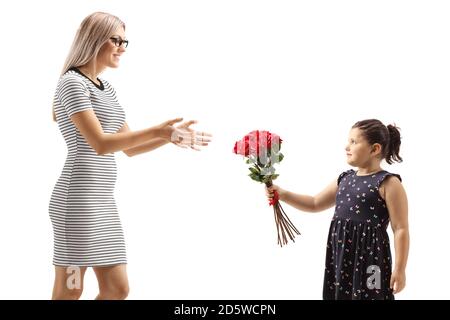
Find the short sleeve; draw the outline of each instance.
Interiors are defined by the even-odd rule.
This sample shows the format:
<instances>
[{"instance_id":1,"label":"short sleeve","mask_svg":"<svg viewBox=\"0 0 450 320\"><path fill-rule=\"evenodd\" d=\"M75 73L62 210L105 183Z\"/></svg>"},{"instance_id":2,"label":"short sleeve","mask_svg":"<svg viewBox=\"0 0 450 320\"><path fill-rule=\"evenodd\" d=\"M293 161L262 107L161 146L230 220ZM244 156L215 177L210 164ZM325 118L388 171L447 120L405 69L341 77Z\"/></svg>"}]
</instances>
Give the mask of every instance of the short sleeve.
<instances>
[{"instance_id":1,"label":"short sleeve","mask_svg":"<svg viewBox=\"0 0 450 320\"><path fill-rule=\"evenodd\" d=\"M337 180L337 185L339 185L342 179L348 175L355 172L353 171L355 170L349 169L351 170L348 170L340 174Z\"/></svg>"},{"instance_id":2,"label":"short sleeve","mask_svg":"<svg viewBox=\"0 0 450 320\"><path fill-rule=\"evenodd\" d=\"M79 77L75 75L65 75L61 80L58 95L61 104L64 108L69 118L76 113L93 108L91 103L89 90L83 80Z\"/></svg>"},{"instance_id":3,"label":"short sleeve","mask_svg":"<svg viewBox=\"0 0 450 320\"><path fill-rule=\"evenodd\" d=\"M385 172L379 179L377 183L377 187L379 188L383 182L384 182L386 178L390 176L394 176L398 178L400 181L401 183L402 181L402 179L400 175L398 174L387 172Z\"/></svg>"}]
</instances>

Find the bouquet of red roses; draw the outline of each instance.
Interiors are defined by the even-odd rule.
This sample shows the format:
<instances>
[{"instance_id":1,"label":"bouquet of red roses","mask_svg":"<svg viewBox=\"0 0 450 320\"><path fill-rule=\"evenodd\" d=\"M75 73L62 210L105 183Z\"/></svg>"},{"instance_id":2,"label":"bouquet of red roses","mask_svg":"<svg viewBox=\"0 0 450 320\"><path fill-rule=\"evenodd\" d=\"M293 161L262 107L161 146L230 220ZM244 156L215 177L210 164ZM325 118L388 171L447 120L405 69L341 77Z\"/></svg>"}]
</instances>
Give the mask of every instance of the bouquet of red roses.
<instances>
[{"instance_id":1,"label":"bouquet of red roses","mask_svg":"<svg viewBox=\"0 0 450 320\"><path fill-rule=\"evenodd\" d=\"M258 182L263 183L268 187L272 186L272 181L276 179L279 175L275 173L274 165L282 161L284 157L280 151L282 140L278 135L265 131L252 131L241 140L236 142L233 150L235 154L241 155L247 158L246 163L251 165L249 168L250 172L249 177ZM288 237L295 242L294 238L296 233L298 236L300 233L287 216L279 202L279 194L275 191L274 196L268 204L273 206L278 236L278 244L282 246L288 243Z\"/></svg>"}]
</instances>

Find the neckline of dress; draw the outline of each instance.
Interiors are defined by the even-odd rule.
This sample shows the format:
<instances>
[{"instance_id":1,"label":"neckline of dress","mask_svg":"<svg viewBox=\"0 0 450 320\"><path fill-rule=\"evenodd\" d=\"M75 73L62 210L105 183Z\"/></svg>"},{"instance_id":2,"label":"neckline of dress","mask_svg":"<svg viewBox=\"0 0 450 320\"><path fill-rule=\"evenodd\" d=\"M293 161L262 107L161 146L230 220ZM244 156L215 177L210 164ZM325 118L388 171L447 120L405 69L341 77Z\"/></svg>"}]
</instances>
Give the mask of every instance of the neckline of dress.
<instances>
[{"instance_id":1,"label":"neckline of dress","mask_svg":"<svg viewBox=\"0 0 450 320\"><path fill-rule=\"evenodd\" d=\"M100 85L96 84L95 82L82 72L76 67L73 67L68 70L76 71L75 72L81 75L87 79L97 88L102 91L104 90L104 85L102 81L98 78L96 79L99 81Z\"/></svg>"},{"instance_id":2,"label":"neckline of dress","mask_svg":"<svg viewBox=\"0 0 450 320\"><path fill-rule=\"evenodd\" d=\"M366 177L375 175L381 172L385 172L386 171L382 169L376 172L365 175L360 175L356 174L358 173L358 171L354 171L355 175L355 176L360 177Z\"/></svg>"}]
</instances>

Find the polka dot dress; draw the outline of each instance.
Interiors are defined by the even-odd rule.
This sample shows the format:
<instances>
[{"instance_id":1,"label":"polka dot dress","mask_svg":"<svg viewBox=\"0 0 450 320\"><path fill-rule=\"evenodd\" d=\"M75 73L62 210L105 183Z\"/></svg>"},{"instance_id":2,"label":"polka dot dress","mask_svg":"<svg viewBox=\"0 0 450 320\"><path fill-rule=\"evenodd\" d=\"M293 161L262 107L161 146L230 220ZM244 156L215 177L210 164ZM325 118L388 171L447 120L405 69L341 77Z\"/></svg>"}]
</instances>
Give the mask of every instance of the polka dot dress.
<instances>
[{"instance_id":1,"label":"polka dot dress","mask_svg":"<svg viewBox=\"0 0 450 320\"><path fill-rule=\"evenodd\" d=\"M323 292L323 299L386 300L394 299L390 284L392 262L388 235L386 230L389 223L389 215L386 203L379 194L379 187L388 176L395 176L401 180L400 176L383 170L372 175L358 176L354 170L350 170L341 174L338 179L338 191L336 197L336 203L335 212L330 226L327 244L326 261Z\"/></svg>"}]
</instances>

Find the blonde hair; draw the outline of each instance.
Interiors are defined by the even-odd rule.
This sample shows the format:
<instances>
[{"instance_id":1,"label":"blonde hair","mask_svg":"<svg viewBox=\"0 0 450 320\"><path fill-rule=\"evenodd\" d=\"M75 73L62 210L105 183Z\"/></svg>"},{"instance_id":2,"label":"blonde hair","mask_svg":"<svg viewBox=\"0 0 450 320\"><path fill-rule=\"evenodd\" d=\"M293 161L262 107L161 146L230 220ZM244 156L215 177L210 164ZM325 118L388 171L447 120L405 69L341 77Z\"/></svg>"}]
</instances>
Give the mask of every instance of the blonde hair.
<instances>
[{"instance_id":1,"label":"blonde hair","mask_svg":"<svg viewBox=\"0 0 450 320\"><path fill-rule=\"evenodd\" d=\"M83 66L93 60L94 63L101 48L119 27L123 27L125 30L125 23L115 16L104 12L94 12L85 18L78 29L74 39L72 45L61 72L61 76L69 70L70 68ZM56 115L53 107L53 120L56 121Z\"/></svg>"}]
</instances>

